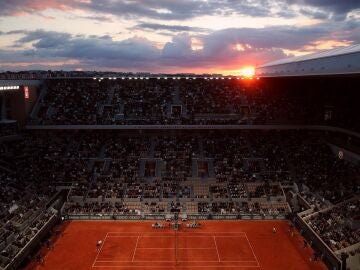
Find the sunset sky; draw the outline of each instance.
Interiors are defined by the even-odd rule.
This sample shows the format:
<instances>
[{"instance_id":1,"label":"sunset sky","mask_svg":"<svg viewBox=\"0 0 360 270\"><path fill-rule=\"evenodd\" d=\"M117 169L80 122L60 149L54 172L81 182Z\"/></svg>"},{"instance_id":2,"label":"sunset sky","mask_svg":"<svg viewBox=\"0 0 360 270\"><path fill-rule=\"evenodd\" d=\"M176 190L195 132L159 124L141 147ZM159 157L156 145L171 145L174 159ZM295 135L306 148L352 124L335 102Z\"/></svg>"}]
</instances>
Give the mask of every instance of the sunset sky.
<instances>
[{"instance_id":1,"label":"sunset sky","mask_svg":"<svg viewBox=\"0 0 360 270\"><path fill-rule=\"evenodd\" d=\"M274 60L296 55L311 53L321 50L360 43L360 0L354 0L180 0L16 0L0 0L0 70L17 70L38 69L139 71L172 73L179 72L238 74L239 70L247 66L255 66Z\"/></svg>"}]
</instances>

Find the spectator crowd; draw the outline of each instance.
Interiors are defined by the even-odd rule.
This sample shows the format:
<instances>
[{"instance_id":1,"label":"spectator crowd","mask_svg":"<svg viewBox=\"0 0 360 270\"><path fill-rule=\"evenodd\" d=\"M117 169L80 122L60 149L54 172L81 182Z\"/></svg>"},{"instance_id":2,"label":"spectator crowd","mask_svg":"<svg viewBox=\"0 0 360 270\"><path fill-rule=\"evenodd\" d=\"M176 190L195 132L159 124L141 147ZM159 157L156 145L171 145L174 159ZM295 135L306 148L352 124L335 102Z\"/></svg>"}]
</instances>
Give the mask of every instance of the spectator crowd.
<instances>
[{"instance_id":1,"label":"spectator crowd","mask_svg":"<svg viewBox=\"0 0 360 270\"><path fill-rule=\"evenodd\" d=\"M328 89L313 91L306 89L278 89L274 87L266 87L266 83L256 82L251 83L235 79L206 79L202 78L185 80L161 79L152 78L148 79L141 77L137 79L97 80L90 79L46 80L46 92L40 103L37 113L33 115L29 123L44 125L74 125L78 124L91 125L125 125L154 124L159 125L182 124L284 124L312 124L344 127L360 131L358 106L354 102L353 95L342 95L337 92Z\"/></svg>"},{"instance_id":2,"label":"spectator crowd","mask_svg":"<svg viewBox=\"0 0 360 270\"><path fill-rule=\"evenodd\" d=\"M360 165L341 159L333 153L321 134L305 131L245 131L239 132L221 131L204 134L200 132L168 134L143 134L131 135L114 131L91 131L24 132L12 140L0 143L0 193L1 197L0 226L1 256L8 259L0 261L3 265L10 261L16 254L36 233L52 215L45 209L49 200L57 191L57 187L68 187L69 192L63 213L72 214L103 215L156 214L177 211L196 214L285 215L291 211L285 197L285 188L297 186L301 195L320 211L309 217L308 223L335 251L359 242L359 229L353 225L358 223Z\"/></svg>"}]
</instances>

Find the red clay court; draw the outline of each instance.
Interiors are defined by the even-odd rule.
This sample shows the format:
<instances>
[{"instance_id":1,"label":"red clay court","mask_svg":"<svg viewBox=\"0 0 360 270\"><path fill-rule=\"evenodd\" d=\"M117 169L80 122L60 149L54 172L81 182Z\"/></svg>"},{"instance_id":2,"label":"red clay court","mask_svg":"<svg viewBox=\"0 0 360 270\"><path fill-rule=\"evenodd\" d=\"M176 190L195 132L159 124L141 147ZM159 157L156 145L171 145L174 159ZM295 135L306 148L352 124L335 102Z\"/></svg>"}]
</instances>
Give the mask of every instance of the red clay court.
<instances>
[{"instance_id":1,"label":"red clay court","mask_svg":"<svg viewBox=\"0 0 360 270\"><path fill-rule=\"evenodd\" d=\"M73 270L92 269L96 270L117 269L218 269L286 270L327 269L322 262L314 262L309 260L312 251L308 248L304 249L302 239L297 233L292 237L288 230L288 223L284 221L202 221L202 228L192 229L182 228L178 231L169 228L163 229L155 229L151 228L152 221L74 221L64 224L64 235L56 240L54 249L43 253L45 260L44 265L37 265L34 261L25 269L56 269ZM103 241L100 251L96 251L96 243L99 239ZM274 226L278 229L276 234L271 233Z\"/></svg>"}]
</instances>

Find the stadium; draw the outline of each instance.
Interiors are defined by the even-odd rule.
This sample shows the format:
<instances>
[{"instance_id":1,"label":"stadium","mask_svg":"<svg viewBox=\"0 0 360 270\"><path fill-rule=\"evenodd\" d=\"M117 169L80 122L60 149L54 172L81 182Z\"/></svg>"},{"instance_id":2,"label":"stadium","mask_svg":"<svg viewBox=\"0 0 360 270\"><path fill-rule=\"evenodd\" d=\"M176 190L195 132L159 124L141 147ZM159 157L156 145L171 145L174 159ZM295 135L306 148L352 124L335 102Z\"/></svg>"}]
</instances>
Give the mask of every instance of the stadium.
<instances>
[{"instance_id":1,"label":"stadium","mask_svg":"<svg viewBox=\"0 0 360 270\"><path fill-rule=\"evenodd\" d=\"M25 79L14 73L17 78L1 80L1 205L1 269L134 269L358 269L360 242L359 219L359 111L357 93L360 86L360 46L344 49L270 64L257 68L255 77L175 76L100 75L96 76L64 76L58 73L48 78Z\"/></svg>"},{"instance_id":2,"label":"stadium","mask_svg":"<svg viewBox=\"0 0 360 270\"><path fill-rule=\"evenodd\" d=\"M360 6L358 1L268 0L231 1L227 0L148 0L30 0L0 1L0 270L107 270L162 269L185 270L360 270L360 40Z\"/></svg>"}]
</instances>

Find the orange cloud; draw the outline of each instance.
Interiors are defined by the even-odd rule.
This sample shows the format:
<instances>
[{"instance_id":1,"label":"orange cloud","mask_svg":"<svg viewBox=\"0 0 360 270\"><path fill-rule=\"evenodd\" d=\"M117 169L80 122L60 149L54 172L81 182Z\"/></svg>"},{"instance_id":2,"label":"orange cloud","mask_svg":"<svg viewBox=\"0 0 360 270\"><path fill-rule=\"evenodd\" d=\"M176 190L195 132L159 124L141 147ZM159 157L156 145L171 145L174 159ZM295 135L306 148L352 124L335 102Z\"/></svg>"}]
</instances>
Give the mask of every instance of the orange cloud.
<instances>
[{"instance_id":1,"label":"orange cloud","mask_svg":"<svg viewBox=\"0 0 360 270\"><path fill-rule=\"evenodd\" d=\"M44 11L48 9L56 9L64 11L67 11L73 8L71 7L72 1L68 0L67 0L26 0L20 5L16 5L15 1L14 3L10 2L10 0L8 5L7 3L4 7L3 6L5 15L18 16L24 16L35 13L40 11Z\"/></svg>"},{"instance_id":2,"label":"orange cloud","mask_svg":"<svg viewBox=\"0 0 360 270\"><path fill-rule=\"evenodd\" d=\"M296 50L291 50L285 49L283 50L285 54L293 56L300 56L312 53L314 53L321 50L328 50L333 49L338 47L342 47L351 45L352 43L351 41L341 40L320 40L318 41L313 42L310 44L305 46L300 49Z\"/></svg>"}]
</instances>

